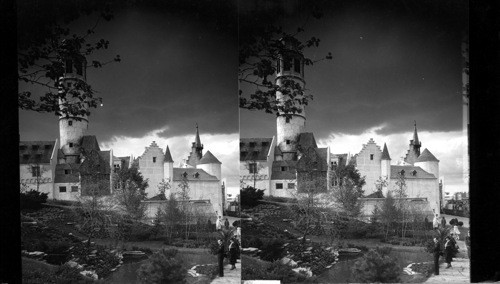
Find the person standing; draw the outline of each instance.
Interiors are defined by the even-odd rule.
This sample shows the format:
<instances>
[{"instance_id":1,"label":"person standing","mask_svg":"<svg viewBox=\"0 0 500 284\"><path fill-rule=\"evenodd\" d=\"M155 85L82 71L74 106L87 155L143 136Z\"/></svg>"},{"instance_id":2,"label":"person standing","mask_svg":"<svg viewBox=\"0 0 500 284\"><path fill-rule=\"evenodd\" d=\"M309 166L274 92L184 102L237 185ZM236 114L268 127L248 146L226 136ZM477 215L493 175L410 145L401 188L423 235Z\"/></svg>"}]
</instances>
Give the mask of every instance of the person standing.
<instances>
[{"instance_id":1,"label":"person standing","mask_svg":"<svg viewBox=\"0 0 500 284\"><path fill-rule=\"evenodd\" d=\"M229 250L229 259L231 266L230 270L236 269L235 265L237 256L237 245L233 237L230 239Z\"/></svg>"},{"instance_id":2,"label":"person standing","mask_svg":"<svg viewBox=\"0 0 500 284\"><path fill-rule=\"evenodd\" d=\"M460 238L460 231L457 225L454 225L453 230L456 237L456 240L459 240Z\"/></svg>"},{"instance_id":3,"label":"person standing","mask_svg":"<svg viewBox=\"0 0 500 284\"><path fill-rule=\"evenodd\" d=\"M434 267L435 275L439 275L439 258L442 253L441 251L441 247L438 239L436 238L434 238L434 247L433 251L434 257Z\"/></svg>"},{"instance_id":4,"label":"person standing","mask_svg":"<svg viewBox=\"0 0 500 284\"><path fill-rule=\"evenodd\" d=\"M435 214L435 216L433 220L433 229L437 229L438 228L440 223L439 220L438 214Z\"/></svg>"},{"instance_id":5,"label":"person standing","mask_svg":"<svg viewBox=\"0 0 500 284\"><path fill-rule=\"evenodd\" d=\"M228 229L229 229L229 225L230 225L227 217L224 223L225 228Z\"/></svg>"},{"instance_id":6,"label":"person standing","mask_svg":"<svg viewBox=\"0 0 500 284\"><path fill-rule=\"evenodd\" d=\"M219 215L216 221L216 229L217 231L221 230L222 225L222 221L220 216Z\"/></svg>"},{"instance_id":7,"label":"person standing","mask_svg":"<svg viewBox=\"0 0 500 284\"><path fill-rule=\"evenodd\" d=\"M444 216L443 216L441 220L442 229L443 228L447 227L446 226L446 220Z\"/></svg>"},{"instance_id":8,"label":"person standing","mask_svg":"<svg viewBox=\"0 0 500 284\"><path fill-rule=\"evenodd\" d=\"M467 236L465 238L465 243L467 250L468 257L470 260L470 243L471 245L470 236L470 229L467 233Z\"/></svg>"},{"instance_id":9,"label":"person standing","mask_svg":"<svg viewBox=\"0 0 500 284\"><path fill-rule=\"evenodd\" d=\"M225 252L224 247L223 241L220 238L218 241L219 248L218 249L218 259L219 273L219 277L223 277L224 276L223 269L223 264Z\"/></svg>"},{"instance_id":10,"label":"person standing","mask_svg":"<svg viewBox=\"0 0 500 284\"><path fill-rule=\"evenodd\" d=\"M451 235L446 237L445 248L445 261L447 264L446 268L450 268L451 266L453 250L453 246L454 246Z\"/></svg>"},{"instance_id":11,"label":"person standing","mask_svg":"<svg viewBox=\"0 0 500 284\"><path fill-rule=\"evenodd\" d=\"M237 227L236 230L236 237L240 243L241 241L241 227Z\"/></svg>"}]
</instances>

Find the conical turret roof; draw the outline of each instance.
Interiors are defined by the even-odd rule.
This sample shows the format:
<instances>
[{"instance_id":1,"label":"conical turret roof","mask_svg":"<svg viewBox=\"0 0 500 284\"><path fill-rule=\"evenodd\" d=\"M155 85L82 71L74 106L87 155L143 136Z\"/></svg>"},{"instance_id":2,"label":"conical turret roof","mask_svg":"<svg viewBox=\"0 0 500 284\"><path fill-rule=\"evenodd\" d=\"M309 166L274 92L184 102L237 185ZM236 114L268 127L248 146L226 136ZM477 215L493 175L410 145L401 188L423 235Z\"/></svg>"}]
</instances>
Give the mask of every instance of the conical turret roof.
<instances>
[{"instance_id":1,"label":"conical turret roof","mask_svg":"<svg viewBox=\"0 0 500 284\"><path fill-rule=\"evenodd\" d=\"M432 161L439 162L439 160L427 149L425 149L417 159L415 162L415 163L422 162Z\"/></svg>"},{"instance_id":2,"label":"conical turret roof","mask_svg":"<svg viewBox=\"0 0 500 284\"><path fill-rule=\"evenodd\" d=\"M384 143L384 146L381 158L383 160L391 160L386 143Z\"/></svg>"},{"instance_id":3,"label":"conical turret roof","mask_svg":"<svg viewBox=\"0 0 500 284\"><path fill-rule=\"evenodd\" d=\"M207 151L200 160L198 164L209 164L213 163L222 164L210 151Z\"/></svg>"},{"instance_id":4,"label":"conical turret roof","mask_svg":"<svg viewBox=\"0 0 500 284\"><path fill-rule=\"evenodd\" d=\"M171 155L168 145L167 146L164 157L164 162L174 163L172 162L174 162Z\"/></svg>"}]
</instances>

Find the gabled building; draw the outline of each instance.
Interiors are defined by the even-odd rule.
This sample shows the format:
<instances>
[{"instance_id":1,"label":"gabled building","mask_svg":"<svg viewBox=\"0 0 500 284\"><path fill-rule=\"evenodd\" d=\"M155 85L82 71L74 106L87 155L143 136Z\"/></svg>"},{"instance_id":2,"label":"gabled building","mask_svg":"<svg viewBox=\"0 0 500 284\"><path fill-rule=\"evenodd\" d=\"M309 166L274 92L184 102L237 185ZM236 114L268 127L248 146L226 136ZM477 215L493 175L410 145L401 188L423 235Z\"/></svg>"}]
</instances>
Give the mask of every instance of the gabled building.
<instances>
[{"instance_id":1,"label":"gabled building","mask_svg":"<svg viewBox=\"0 0 500 284\"><path fill-rule=\"evenodd\" d=\"M170 152L169 146L166 147L164 152L154 140L150 146L146 147L144 152L138 159L138 169L148 183L146 204L149 206L147 211L149 218L154 218L156 212L154 209L165 203L165 197L169 198L170 193L179 194L185 188L191 202L197 206L202 203L210 204L213 220L215 222L215 216L222 216L223 212L223 186L221 178L221 163L209 150L203 154L203 146L201 143L198 126L196 126L195 142L192 143L192 150L186 162L182 162L176 168ZM165 196L160 196L160 190L159 185L164 182L169 183L170 189L165 192Z\"/></svg>"}]
</instances>

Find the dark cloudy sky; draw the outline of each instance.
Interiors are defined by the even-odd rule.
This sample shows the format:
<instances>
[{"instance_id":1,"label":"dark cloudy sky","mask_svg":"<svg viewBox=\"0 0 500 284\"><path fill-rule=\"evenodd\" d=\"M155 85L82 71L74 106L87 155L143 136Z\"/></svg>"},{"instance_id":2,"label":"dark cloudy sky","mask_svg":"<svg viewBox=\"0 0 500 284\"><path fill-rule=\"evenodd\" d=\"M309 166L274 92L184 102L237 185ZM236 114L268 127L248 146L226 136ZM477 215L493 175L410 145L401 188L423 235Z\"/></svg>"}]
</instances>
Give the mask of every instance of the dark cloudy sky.
<instances>
[{"instance_id":1,"label":"dark cloudy sky","mask_svg":"<svg viewBox=\"0 0 500 284\"><path fill-rule=\"evenodd\" d=\"M238 155L237 60L237 29L236 16L228 14L228 10L236 13L236 9L231 10L231 4L222 8L215 6L210 9L203 7L191 9L187 5L178 9L170 7L152 7L145 5L133 5L129 7L118 7L112 20L108 22L100 21L94 37L110 40L110 47L107 51L96 53L91 59L109 60L119 53L123 62L110 64L101 69L88 68L88 81L103 99L103 106L93 111L91 115L88 134L96 135L103 149L113 149L115 155L141 155L154 139L162 149L169 145L176 164L186 158L195 133L195 123L199 125L202 144L223 162L223 176L229 186L238 187ZM56 139L59 135L57 119L54 115L20 111L20 140ZM72 31L84 31L94 24L96 16L81 17L71 25ZM215 17L219 12L225 14Z\"/></svg>"},{"instance_id":2,"label":"dark cloudy sky","mask_svg":"<svg viewBox=\"0 0 500 284\"><path fill-rule=\"evenodd\" d=\"M466 12L460 2L435 5L430 1L370 1L356 1L346 2L333 1L319 5L324 16L318 20L308 19L304 38L315 36L321 38L320 46L305 52L309 58L318 59L332 51L333 60L323 61L305 69L306 88L314 95L314 99L306 109L306 127L308 132L313 132L319 144L330 147L332 153L358 153L370 137L381 147L386 142L394 164L406 153L412 135L414 121L416 121L422 143L422 150L427 147L440 161L441 175L450 190L467 190L463 180L462 148L465 144L462 134L462 73L461 46L462 34L467 24ZM240 114L240 137L272 137L276 132L275 116L242 110ZM282 11L277 13L276 22L291 32L305 22L312 6L303 1L291 1L286 3L281 3ZM277 6L263 5L246 5L243 10L254 9L271 10Z\"/></svg>"}]
</instances>

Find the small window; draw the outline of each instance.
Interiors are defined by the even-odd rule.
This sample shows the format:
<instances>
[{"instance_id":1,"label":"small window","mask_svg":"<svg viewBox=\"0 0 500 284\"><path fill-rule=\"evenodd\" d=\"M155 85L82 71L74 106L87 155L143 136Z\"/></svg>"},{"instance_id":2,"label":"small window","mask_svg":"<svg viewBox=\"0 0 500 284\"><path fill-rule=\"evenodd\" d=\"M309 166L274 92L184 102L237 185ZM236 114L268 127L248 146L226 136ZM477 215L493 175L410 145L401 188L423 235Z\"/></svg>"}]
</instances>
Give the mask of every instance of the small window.
<instances>
[{"instance_id":1,"label":"small window","mask_svg":"<svg viewBox=\"0 0 500 284\"><path fill-rule=\"evenodd\" d=\"M412 173L413 176L416 176L417 172L416 170L413 170Z\"/></svg>"},{"instance_id":2,"label":"small window","mask_svg":"<svg viewBox=\"0 0 500 284\"><path fill-rule=\"evenodd\" d=\"M256 143L254 142L250 142L249 145L251 147L255 147L256 145Z\"/></svg>"},{"instance_id":3,"label":"small window","mask_svg":"<svg viewBox=\"0 0 500 284\"><path fill-rule=\"evenodd\" d=\"M295 183L288 183L287 187L288 185L288 189L295 189Z\"/></svg>"},{"instance_id":4,"label":"small window","mask_svg":"<svg viewBox=\"0 0 500 284\"><path fill-rule=\"evenodd\" d=\"M66 186L60 186L59 188L59 192L66 192Z\"/></svg>"},{"instance_id":5,"label":"small window","mask_svg":"<svg viewBox=\"0 0 500 284\"><path fill-rule=\"evenodd\" d=\"M286 140L286 144L289 145L291 144L291 140Z\"/></svg>"},{"instance_id":6,"label":"small window","mask_svg":"<svg viewBox=\"0 0 500 284\"><path fill-rule=\"evenodd\" d=\"M248 152L244 151L240 153L240 158L241 160L245 159L248 154Z\"/></svg>"},{"instance_id":7,"label":"small window","mask_svg":"<svg viewBox=\"0 0 500 284\"><path fill-rule=\"evenodd\" d=\"M286 119L286 123L290 123L290 118L287 117Z\"/></svg>"},{"instance_id":8,"label":"small window","mask_svg":"<svg viewBox=\"0 0 500 284\"><path fill-rule=\"evenodd\" d=\"M283 61L284 63L284 71L290 71L291 69L292 62L291 58L285 57Z\"/></svg>"},{"instance_id":9,"label":"small window","mask_svg":"<svg viewBox=\"0 0 500 284\"><path fill-rule=\"evenodd\" d=\"M255 163L250 163L249 166L249 173L251 174L255 174L259 173L257 171L257 164Z\"/></svg>"},{"instance_id":10,"label":"small window","mask_svg":"<svg viewBox=\"0 0 500 284\"><path fill-rule=\"evenodd\" d=\"M404 176L405 172L404 170L401 170L400 173L401 176Z\"/></svg>"},{"instance_id":11,"label":"small window","mask_svg":"<svg viewBox=\"0 0 500 284\"><path fill-rule=\"evenodd\" d=\"M40 177L40 167L38 166L32 166L32 177Z\"/></svg>"},{"instance_id":12,"label":"small window","mask_svg":"<svg viewBox=\"0 0 500 284\"><path fill-rule=\"evenodd\" d=\"M79 75L82 75L83 73L82 62L80 61L76 61L75 64L76 73Z\"/></svg>"},{"instance_id":13,"label":"small window","mask_svg":"<svg viewBox=\"0 0 500 284\"><path fill-rule=\"evenodd\" d=\"M71 148L73 147L73 143L70 142L69 145L70 149Z\"/></svg>"},{"instance_id":14,"label":"small window","mask_svg":"<svg viewBox=\"0 0 500 284\"><path fill-rule=\"evenodd\" d=\"M37 162L41 162L42 159L42 155L40 154L36 154L35 157L35 161Z\"/></svg>"},{"instance_id":15,"label":"small window","mask_svg":"<svg viewBox=\"0 0 500 284\"><path fill-rule=\"evenodd\" d=\"M185 178L187 178L188 175L187 172L185 172L181 175Z\"/></svg>"},{"instance_id":16,"label":"small window","mask_svg":"<svg viewBox=\"0 0 500 284\"><path fill-rule=\"evenodd\" d=\"M269 142L265 141L267 142L262 142L262 146L268 146L269 144Z\"/></svg>"},{"instance_id":17,"label":"small window","mask_svg":"<svg viewBox=\"0 0 500 284\"><path fill-rule=\"evenodd\" d=\"M194 175L195 178L199 178L200 175L197 171Z\"/></svg>"},{"instance_id":18,"label":"small window","mask_svg":"<svg viewBox=\"0 0 500 284\"><path fill-rule=\"evenodd\" d=\"M49 150L51 147L51 145L46 145L43 147L47 150Z\"/></svg>"},{"instance_id":19,"label":"small window","mask_svg":"<svg viewBox=\"0 0 500 284\"><path fill-rule=\"evenodd\" d=\"M32 145L32 150L38 150L39 148L39 146L37 145Z\"/></svg>"},{"instance_id":20,"label":"small window","mask_svg":"<svg viewBox=\"0 0 500 284\"><path fill-rule=\"evenodd\" d=\"M71 186L71 192L78 192L78 186Z\"/></svg>"},{"instance_id":21,"label":"small window","mask_svg":"<svg viewBox=\"0 0 500 284\"><path fill-rule=\"evenodd\" d=\"M68 123L69 126L72 126L73 125L73 121L69 120Z\"/></svg>"},{"instance_id":22,"label":"small window","mask_svg":"<svg viewBox=\"0 0 500 284\"><path fill-rule=\"evenodd\" d=\"M71 174L71 170L67 169L64 170L65 175Z\"/></svg>"},{"instance_id":23,"label":"small window","mask_svg":"<svg viewBox=\"0 0 500 284\"><path fill-rule=\"evenodd\" d=\"M370 154L370 160L373 160L374 158L374 154Z\"/></svg>"},{"instance_id":24,"label":"small window","mask_svg":"<svg viewBox=\"0 0 500 284\"><path fill-rule=\"evenodd\" d=\"M281 171L287 171L287 167L286 166L282 166L281 169Z\"/></svg>"},{"instance_id":25,"label":"small window","mask_svg":"<svg viewBox=\"0 0 500 284\"><path fill-rule=\"evenodd\" d=\"M283 183L276 183L276 189L283 189Z\"/></svg>"},{"instance_id":26,"label":"small window","mask_svg":"<svg viewBox=\"0 0 500 284\"><path fill-rule=\"evenodd\" d=\"M156 157L153 157L153 163L156 163Z\"/></svg>"},{"instance_id":27,"label":"small window","mask_svg":"<svg viewBox=\"0 0 500 284\"><path fill-rule=\"evenodd\" d=\"M73 68L73 64L72 60L67 60L66 63L66 73L72 73Z\"/></svg>"},{"instance_id":28,"label":"small window","mask_svg":"<svg viewBox=\"0 0 500 284\"><path fill-rule=\"evenodd\" d=\"M294 72L299 73L300 73L300 60L298 59L294 59Z\"/></svg>"}]
</instances>

